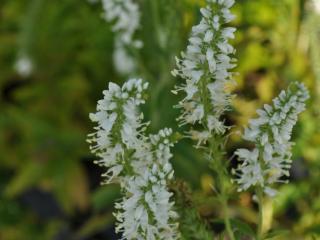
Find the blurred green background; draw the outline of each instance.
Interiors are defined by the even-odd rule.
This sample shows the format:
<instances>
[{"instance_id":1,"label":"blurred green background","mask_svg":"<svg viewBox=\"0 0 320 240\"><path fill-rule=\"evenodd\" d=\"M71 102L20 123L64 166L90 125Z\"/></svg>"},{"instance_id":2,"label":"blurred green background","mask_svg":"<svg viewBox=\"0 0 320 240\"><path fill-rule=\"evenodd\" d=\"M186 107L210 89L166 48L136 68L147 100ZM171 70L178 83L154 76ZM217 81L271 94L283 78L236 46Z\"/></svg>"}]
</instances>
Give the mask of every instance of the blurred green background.
<instances>
[{"instance_id":1,"label":"blurred green background","mask_svg":"<svg viewBox=\"0 0 320 240\"><path fill-rule=\"evenodd\" d=\"M101 3L75 0L1 0L0 5L0 225L0 240L93 239L118 239L114 232L113 203L120 197L117 185L100 186L102 169L92 163L94 159L85 140L93 127L87 115L95 110L96 101L102 97L102 91L110 80L122 84L129 77L117 74L113 64L114 35L109 24L101 17L102 11ZM271 205L266 203L265 225L270 225L273 216L272 229L289 229L289 235L280 239L320 239L320 5L320 0L238 0L233 10L237 17L233 24L238 28L235 41L238 61L235 91L237 95L233 103L235 109L226 116L228 123L234 125L228 146L228 155L231 159L236 147L245 146L238 134L263 103L268 102L292 81L303 81L310 90L312 96L294 131L293 165L289 184L280 186L280 193ZM171 77L170 72L174 67L174 56L184 49L191 26L200 20L199 9L205 2L198 0L138 0L142 13L141 26L136 37L144 42L144 47L134 55L139 68L133 76L142 77L151 84L147 103L143 110L147 119L152 121L150 132L154 132L163 127L167 126L177 130L176 118L179 113L173 107L181 97L173 95L170 91L180 81ZM219 215L219 207L215 202L210 186L213 181L206 163L202 156L191 147L192 143L184 140L175 146L173 162L177 178L188 181L194 192L193 196L195 205L204 219ZM248 223L254 227L256 220L256 205L251 201L252 193L242 193L233 197L231 201L231 215ZM16 73L15 64L21 55L30 57L33 67L32 73L23 75ZM218 231L213 224L213 232Z\"/></svg>"}]
</instances>

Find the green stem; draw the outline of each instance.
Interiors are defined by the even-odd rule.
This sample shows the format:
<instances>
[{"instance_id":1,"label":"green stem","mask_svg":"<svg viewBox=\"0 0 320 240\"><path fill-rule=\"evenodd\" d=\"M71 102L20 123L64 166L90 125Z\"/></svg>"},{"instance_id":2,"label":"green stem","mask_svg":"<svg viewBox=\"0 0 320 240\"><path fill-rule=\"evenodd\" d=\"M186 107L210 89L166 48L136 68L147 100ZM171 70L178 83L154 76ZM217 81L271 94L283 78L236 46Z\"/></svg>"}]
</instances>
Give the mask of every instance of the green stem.
<instances>
[{"instance_id":1,"label":"green stem","mask_svg":"<svg viewBox=\"0 0 320 240\"><path fill-rule=\"evenodd\" d=\"M220 200L223 210L223 214L224 222L227 233L229 236L230 240L236 240L231 226L228 208L228 196L226 187L225 183L227 176L226 177L227 171L226 172L227 167L226 164L223 164L223 160L224 155L223 148L224 136L213 134L212 138L209 141L210 161L210 166L212 170L216 173L217 178L218 192L218 196ZM204 104L205 114L206 116L210 111L210 99L207 88L208 83L204 77L200 83L202 100ZM206 124L203 124L203 127L208 131Z\"/></svg>"},{"instance_id":2,"label":"green stem","mask_svg":"<svg viewBox=\"0 0 320 240\"><path fill-rule=\"evenodd\" d=\"M222 147L221 142L224 138L221 136L213 136L209 143L209 146L212 153L216 155L211 155L211 162L210 166L213 171L215 171L217 178L218 192L217 190L218 197L222 206L224 223L225 224L225 228L230 240L235 240L235 238L231 225L228 206L228 196L226 182L228 177L227 174L226 168L226 164L223 164L223 158L224 156Z\"/></svg>"},{"instance_id":3,"label":"green stem","mask_svg":"<svg viewBox=\"0 0 320 240\"><path fill-rule=\"evenodd\" d=\"M35 36L35 32L37 24L37 22L39 19L39 15L41 14L45 0L34 0L29 2L31 3L28 5L26 15L23 17L21 25L22 29L18 40L18 45L20 53L29 55L32 51L33 46L34 48Z\"/></svg>"},{"instance_id":4,"label":"green stem","mask_svg":"<svg viewBox=\"0 0 320 240\"><path fill-rule=\"evenodd\" d=\"M224 217L224 222L227 232L229 236L230 240L235 240L235 236L234 236L230 221L229 213L228 208L228 201L226 197L225 196L221 196L221 202L223 207Z\"/></svg>"},{"instance_id":5,"label":"green stem","mask_svg":"<svg viewBox=\"0 0 320 240\"><path fill-rule=\"evenodd\" d=\"M160 31L161 27L159 13L159 8L157 0L150 0L151 8L151 13L153 26L153 30L155 35L154 35L156 43L159 46L161 46L160 41Z\"/></svg>"},{"instance_id":6,"label":"green stem","mask_svg":"<svg viewBox=\"0 0 320 240\"><path fill-rule=\"evenodd\" d=\"M258 225L257 232L257 237L256 235L257 240L262 240L263 238L263 192L261 187L257 187L256 191L258 199L259 213Z\"/></svg>"}]
</instances>

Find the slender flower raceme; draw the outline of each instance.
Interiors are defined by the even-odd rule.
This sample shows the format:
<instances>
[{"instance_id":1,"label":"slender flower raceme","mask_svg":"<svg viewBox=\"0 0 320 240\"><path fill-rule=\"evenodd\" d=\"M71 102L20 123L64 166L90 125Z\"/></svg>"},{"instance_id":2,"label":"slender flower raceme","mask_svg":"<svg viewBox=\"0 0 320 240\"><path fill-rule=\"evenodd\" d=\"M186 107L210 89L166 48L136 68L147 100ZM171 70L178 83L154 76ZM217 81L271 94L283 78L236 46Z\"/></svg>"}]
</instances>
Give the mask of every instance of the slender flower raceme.
<instances>
[{"instance_id":1,"label":"slender flower raceme","mask_svg":"<svg viewBox=\"0 0 320 240\"><path fill-rule=\"evenodd\" d=\"M143 139L143 133L146 123L142 123L142 116L138 110L138 106L144 103L142 96L148 85L147 83L143 83L141 79L131 79L124 84L122 88L116 84L111 82L109 84L109 89L103 92L104 98L98 102L97 108L97 112L90 115L91 120L98 123L98 127L95 127L96 132L90 134L88 140L91 144L91 151L101 159L96 163L109 169L104 175L107 184L113 181L122 174L125 168L126 170L126 176L130 171L130 174L134 174L133 170L134 164L137 160L136 155L143 151L142 149L147 147Z\"/></svg>"},{"instance_id":2,"label":"slender flower raceme","mask_svg":"<svg viewBox=\"0 0 320 240\"><path fill-rule=\"evenodd\" d=\"M115 215L118 222L116 231L122 233L123 239L135 240L138 239L154 240L152 239L178 239L179 235L176 220L178 215L174 212L173 208L174 202L171 201L172 193L168 192L167 184L169 180L173 179L173 169L169 161L172 156L170 149L173 145L171 138L172 130L168 129L160 130L158 134L154 135L146 136L145 131L148 123L143 122L143 115L139 112L138 107L144 103L143 96L149 84L143 83L141 79L131 79L121 87L113 83L109 83L109 89L103 92L105 97L98 102L96 113L90 115L91 120L99 125L94 129L97 131L89 135L89 141L92 152L100 158L96 163L107 168L107 172L102 176L106 177L106 183L115 182L119 182L124 196L121 201L116 204L117 211Z\"/></svg>"},{"instance_id":3,"label":"slender flower raceme","mask_svg":"<svg viewBox=\"0 0 320 240\"><path fill-rule=\"evenodd\" d=\"M129 48L141 48L143 44L140 40L134 39L134 35L140 26L140 12L138 4L131 0L102 0L104 11L104 17L108 22L112 22L113 24L112 30L116 33L115 44L114 59L114 63L116 68L120 73L127 74L133 71L136 68L133 58L128 51Z\"/></svg>"},{"instance_id":4,"label":"slender flower raceme","mask_svg":"<svg viewBox=\"0 0 320 240\"><path fill-rule=\"evenodd\" d=\"M276 192L272 187L273 183L284 182L283 177L289 176L289 170L291 166L291 148L294 143L290 142L293 127L296 123L299 115L305 108L305 102L309 97L308 91L303 84L297 82L290 85L287 91L282 91L278 97L273 100L273 106L265 104L263 109L256 110L259 117L250 121L248 126L245 130L243 138L254 143L256 147L252 150L242 149L238 149L235 153L238 157L241 163L234 172L237 177L235 181L239 184L239 191L246 190L252 186L259 186L263 188L264 192L270 196L274 196Z\"/></svg>"},{"instance_id":5,"label":"slender flower raceme","mask_svg":"<svg viewBox=\"0 0 320 240\"><path fill-rule=\"evenodd\" d=\"M235 59L231 58L235 51L228 41L234 37L235 28L223 26L234 19L234 15L231 14L229 8L234 4L234 0L207 0L207 7L201 9L202 18L199 24L193 27L186 52L182 52L181 59L177 59L177 69L172 71L174 76L179 76L185 80L184 84L176 88L177 91L184 91L186 95L184 99L179 103L178 107L182 109L182 113L179 119L181 125L188 124L194 124L201 123L205 128L201 131L191 131L191 137L199 142L198 144L206 143L207 139L214 133L221 134L225 132L226 127L221 117L224 112L229 109L231 95L227 91L226 87L228 83L232 81L232 74L230 70L235 67Z\"/></svg>"},{"instance_id":6,"label":"slender flower raceme","mask_svg":"<svg viewBox=\"0 0 320 240\"><path fill-rule=\"evenodd\" d=\"M121 202L116 204L118 211L115 215L119 223L116 230L122 233L124 239L145 239L149 240L164 239L179 239L178 225L176 222L178 215L173 209L174 204L170 199L172 195L167 188L167 181L173 179L173 170L169 160L171 158L170 147L173 145L169 138L171 134L171 129L164 129L159 132L159 134L150 136L151 144L150 152L152 157L150 163L142 174L126 179L124 186L126 193Z\"/></svg>"},{"instance_id":7,"label":"slender flower raceme","mask_svg":"<svg viewBox=\"0 0 320 240\"><path fill-rule=\"evenodd\" d=\"M233 75L231 71L235 66L236 60L232 57L235 52L233 47L228 41L234 37L235 28L227 26L235 17L230 11L235 1L233 0L207 0L207 7L200 9L202 18L199 24L193 27L191 33L186 51L181 53L181 58L176 59L177 68L171 72L175 76L179 76L186 81L180 86L176 87L175 92L181 91L185 93L185 97L180 101L177 107L181 109L181 114L178 120L181 125L189 124L194 126L188 131L187 136L196 141L196 147L200 147L205 149L205 155L208 160L211 169L215 172L216 184L214 187L219 195L224 215L224 222L230 239L235 239L229 218L227 205L228 197L227 192L229 187L226 179L228 179L227 166L228 162L223 160L224 150L224 144L226 136L226 126L222 117L225 112L230 109L231 99L232 96L226 87L232 82Z\"/></svg>"}]
</instances>

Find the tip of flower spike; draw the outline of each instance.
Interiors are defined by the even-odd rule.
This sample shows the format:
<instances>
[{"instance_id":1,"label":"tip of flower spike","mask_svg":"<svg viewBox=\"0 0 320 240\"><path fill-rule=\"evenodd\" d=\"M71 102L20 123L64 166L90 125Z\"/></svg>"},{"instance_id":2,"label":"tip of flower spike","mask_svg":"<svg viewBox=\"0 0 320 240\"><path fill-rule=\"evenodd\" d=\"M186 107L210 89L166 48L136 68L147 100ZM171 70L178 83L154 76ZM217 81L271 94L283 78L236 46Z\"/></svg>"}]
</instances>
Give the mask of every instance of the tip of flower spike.
<instances>
[{"instance_id":1,"label":"tip of flower spike","mask_svg":"<svg viewBox=\"0 0 320 240\"><path fill-rule=\"evenodd\" d=\"M228 8L232 7L235 3L235 0L207 0L208 3L216 3L227 8Z\"/></svg>"},{"instance_id":2,"label":"tip of flower spike","mask_svg":"<svg viewBox=\"0 0 320 240\"><path fill-rule=\"evenodd\" d=\"M292 92L297 92L298 97L304 101L310 98L309 92L305 85L303 83L299 82L295 81L297 82L294 82L289 86L290 90L294 91Z\"/></svg>"}]
</instances>

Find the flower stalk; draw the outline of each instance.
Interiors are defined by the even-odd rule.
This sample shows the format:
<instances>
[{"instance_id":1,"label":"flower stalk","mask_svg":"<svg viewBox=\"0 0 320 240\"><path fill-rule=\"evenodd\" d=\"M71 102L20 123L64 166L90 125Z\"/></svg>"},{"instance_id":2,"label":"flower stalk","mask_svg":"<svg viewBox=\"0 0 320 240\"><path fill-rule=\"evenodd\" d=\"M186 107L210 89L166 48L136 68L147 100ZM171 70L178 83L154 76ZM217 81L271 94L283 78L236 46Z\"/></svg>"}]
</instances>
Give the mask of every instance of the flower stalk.
<instances>
[{"instance_id":1,"label":"flower stalk","mask_svg":"<svg viewBox=\"0 0 320 240\"><path fill-rule=\"evenodd\" d=\"M177 68L171 72L174 76L178 76L185 80L185 83L176 87L174 93L181 91L187 95L178 103L177 108L181 109L181 114L178 120L181 126L187 124L193 126L188 132L186 136L192 139L196 142L196 148L205 149L205 155L209 163L210 168L214 171L216 178L216 186L218 197L223 207L225 226L230 239L235 239L230 223L228 209L228 187L225 182L228 182L227 164L224 158L224 143L226 139L226 132L229 127L225 125L223 118L224 113L230 109L232 95L228 92L227 87L233 80L231 69L235 67L236 60L232 57L235 51L233 47L228 41L234 37L235 28L225 26L234 19L234 15L231 14L230 9L234 4L234 0L207 0L207 7L200 9L202 18L199 24L193 27L186 52L182 52L181 57L176 59Z\"/></svg>"},{"instance_id":2,"label":"flower stalk","mask_svg":"<svg viewBox=\"0 0 320 240\"><path fill-rule=\"evenodd\" d=\"M235 153L241 163L239 164L238 168L233 170L236 177L235 182L238 182L238 191L247 191L250 187L254 187L259 207L259 219L257 233L257 239L262 239L263 231L263 200L265 194L273 198L277 193L273 186L277 183L288 183L283 178L289 176L289 170L291 166L292 158L291 148L293 144L290 140L291 138L292 130L298 119L298 115L305 110L305 102L309 97L308 91L302 83L294 82L288 87L287 91L282 91L273 101L273 105L264 105L263 109L256 110L259 117L249 121L249 125L244 132L243 138L254 143L255 147L251 150L243 149L238 149Z\"/></svg>"}]
</instances>

